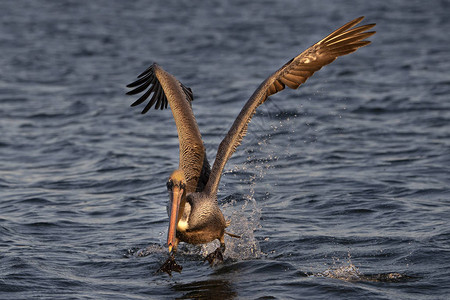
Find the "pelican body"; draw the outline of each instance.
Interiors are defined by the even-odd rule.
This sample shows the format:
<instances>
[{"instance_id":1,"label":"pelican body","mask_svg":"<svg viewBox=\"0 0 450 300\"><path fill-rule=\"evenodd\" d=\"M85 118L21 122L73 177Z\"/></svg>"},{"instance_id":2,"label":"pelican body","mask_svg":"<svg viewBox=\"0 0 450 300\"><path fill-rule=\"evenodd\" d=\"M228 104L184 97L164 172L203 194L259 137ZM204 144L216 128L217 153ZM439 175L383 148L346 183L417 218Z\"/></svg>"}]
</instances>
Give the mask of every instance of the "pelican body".
<instances>
[{"instance_id":1,"label":"pelican body","mask_svg":"<svg viewBox=\"0 0 450 300\"><path fill-rule=\"evenodd\" d=\"M167 185L170 198L169 203L169 226L167 242L170 257L160 270L165 271L170 275L172 271L181 271L181 267L173 260L179 241L194 244L203 244L218 239L221 246L206 258L211 264L217 259L223 259L222 254L225 249L224 235L228 234L233 237L239 237L224 230L228 225L219 207L217 200L217 192L222 172L227 162L241 142L247 131L248 125L258 106L265 102L269 96L282 90L287 86L295 90L317 71L340 56L347 55L371 43L365 39L373 35L376 31L368 31L376 24L369 24L355 27L365 17L359 17L342 26L289 61L262 82L244 106L219 146L212 169L206 157L206 152L196 120L191 107L193 96L192 90L181 83L172 75L155 63L138 76L137 80L126 87L135 88L126 94L133 95L146 91L132 106L142 104L153 94L141 113L145 114L153 105L157 110L167 108L169 104L177 127L179 143L179 168L170 175Z\"/></svg>"}]
</instances>

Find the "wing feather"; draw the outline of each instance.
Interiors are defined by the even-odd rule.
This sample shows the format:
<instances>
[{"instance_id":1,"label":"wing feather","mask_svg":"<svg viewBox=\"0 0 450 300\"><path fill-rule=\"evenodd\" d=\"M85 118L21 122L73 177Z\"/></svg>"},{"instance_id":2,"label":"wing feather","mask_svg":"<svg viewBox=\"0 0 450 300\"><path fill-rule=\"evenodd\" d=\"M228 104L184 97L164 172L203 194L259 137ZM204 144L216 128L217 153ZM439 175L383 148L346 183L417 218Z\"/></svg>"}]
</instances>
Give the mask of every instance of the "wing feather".
<instances>
[{"instance_id":1,"label":"wing feather","mask_svg":"<svg viewBox=\"0 0 450 300\"><path fill-rule=\"evenodd\" d=\"M126 94L133 95L145 91L145 93L137 100L130 105L135 106L142 104L150 98L149 102L144 107L142 114L147 113L152 107L163 110L170 105L177 128L179 140L180 154L179 168L183 170L186 179L187 193L204 190L203 189L209 177L210 167L206 157L205 149L198 126L192 111L191 104L193 100L193 94L191 89L183 85L172 75L168 73L156 64L153 64L139 75L137 80L131 83L126 87L135 88Z\"/></svg>"},{"instance_id":2,"label":"wing feather","mask_svg":"<svg viewBox=\"0 0 450 300\"><path fill-rule=\"evenodd\" d=\"M253 94L244 106L227 134L219 146L217 154L211 171L210 178L205 188L204 192L211 196L216 194L222 172L228 160L240 144L247 131L248 125L258 106L265 102L269 96L274 94L282 90L287 86L293 89L297 89L302 84L317 71L326 65L334 61L337 57L351 53L355 51L359 48L371 43L364 40L376 33L373 31L365 32L375 26L375 24L370 24L354 27L361 22L364 17L359 17L347 23L304 51L299 55L290 60L278 70L266 79Z\"/></svg>"},{"instance_id":3,"label":"wing feather","mask_svg":"<svg viewBox=\"0 0 450 300\"><path fill-rule=\"evenodd\" d=\"M157 86L158 85L153 84L140 98L130 105L133 106L131 107L136 106L144 102L150 95L154 91ZM156 78L153 79L156 80ZM150 105L149 109L151 107ZM146 112L148 110L147 108Z\"/></svg>"},{"instance_id":4,"label":"wing feather","mask_svg":"<svg viewBox=\"0 0 450 300\"><path fill-rule=\"evenodd\" d=\"M153 95L151 99L142 112L144 115L156 102L155 109L163 109L168 107L168 103L166 93L161 90L161 83L158 79L155 73L155 67L160 67L155 64L153 64L139 75L137 80L127 85L128 88L135 88L125 94L130 95L134 95L140 93L149 88L138 100L134 102L131 106L136 106L142 103L149 98L150 94L153 93ZM193 101L193 94L191 89L185 86L177 80L176 81L180 86L185 96L185 100L189 102L189 103Z\"/></svg>"}]
</instances>

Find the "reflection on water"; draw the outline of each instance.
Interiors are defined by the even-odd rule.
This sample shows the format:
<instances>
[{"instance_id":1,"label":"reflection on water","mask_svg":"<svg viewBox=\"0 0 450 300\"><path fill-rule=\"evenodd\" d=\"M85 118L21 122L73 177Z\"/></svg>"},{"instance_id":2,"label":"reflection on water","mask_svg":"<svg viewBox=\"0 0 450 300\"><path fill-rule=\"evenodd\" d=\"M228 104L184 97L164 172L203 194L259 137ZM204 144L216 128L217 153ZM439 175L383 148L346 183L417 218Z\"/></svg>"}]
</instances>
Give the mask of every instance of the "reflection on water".
<instances>
[{"instance_id":1,"label":"reflection on water","mask_svg":"<svg viewBox=\"0 0 450 300\"><path fill-rule=\"evenodd\" d=\"M183 296L176 299L234 299L237 295L234 287L232 283L226 280L212 279L211 280L197 281L192 282L188 283L176 283L171 287L174 291L183 293Z\"/></svg>"}]
</instances>

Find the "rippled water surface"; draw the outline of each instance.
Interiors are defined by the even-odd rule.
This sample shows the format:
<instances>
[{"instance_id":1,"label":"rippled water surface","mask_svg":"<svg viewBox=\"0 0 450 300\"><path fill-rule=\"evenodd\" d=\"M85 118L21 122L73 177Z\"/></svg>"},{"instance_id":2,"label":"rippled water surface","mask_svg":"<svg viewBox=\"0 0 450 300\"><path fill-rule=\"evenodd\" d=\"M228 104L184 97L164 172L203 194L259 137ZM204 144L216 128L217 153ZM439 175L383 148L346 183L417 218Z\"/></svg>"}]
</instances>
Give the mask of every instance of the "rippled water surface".
<instances>
[{"instance_id":1,"label":"rippled water surface","mask_svg":"<svg viewBox=\"0 0 450 300\"><path fill-rule=\"evenodd\" d=\"M12 299L307 299L448 299L450 292L450 101L450 7L448 1L233 1L1 1L0 6L0 299ZM202 260L218 245L181 246L177 260L183 267L181 275L154 274L168 254L165 245L167 222L165 181L178 164L178 139L170 111L152 111L142 116L139 109L128 107L136 99L125 95L125 85L155 60L194 91L193 107L212 163L219 143L243 105L262 80L293 57L343 23L364 14L366 23L378 23L372 44L325 67L298 90L285 90L260 107L249 127L249 134L227 165L218 198L226 216L232 220L230 231L243 236L240 240L228 238L224 263L211 268Z\"/></svg>"}]
</instances>

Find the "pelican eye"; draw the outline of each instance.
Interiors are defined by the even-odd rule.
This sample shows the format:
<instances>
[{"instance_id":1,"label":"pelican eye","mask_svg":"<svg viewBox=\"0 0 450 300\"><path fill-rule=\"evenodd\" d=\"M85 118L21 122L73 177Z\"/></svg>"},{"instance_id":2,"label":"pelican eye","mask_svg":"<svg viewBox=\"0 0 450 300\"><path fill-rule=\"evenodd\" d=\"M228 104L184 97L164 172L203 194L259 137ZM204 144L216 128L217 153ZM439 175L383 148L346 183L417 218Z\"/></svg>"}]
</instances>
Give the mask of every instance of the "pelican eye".
<instances>
[{"instance_id":1,"label":"pelican eye","mask_svg":"<svg viewBox=\"0 0 450 300\"><path fill-rule=\"evenodd\" d=\"M186 189L186 184L184 183L180 183L180 188L182 189Z\"/></svg>"},{"instance_id":2,"label":"pelican eye","mask_svg":"<svg viewBox=\"0 0 450 300\"><path fill-rule=\"evenodd\" d=\"M171 191L172 190L174 185L172 180L169 180L166 185L168 190Z\"/></svg>"}]
</instances>

